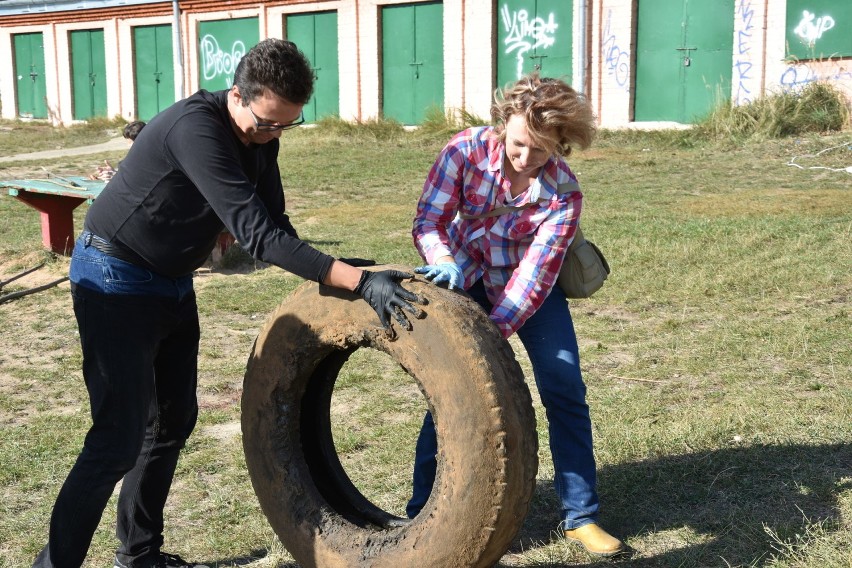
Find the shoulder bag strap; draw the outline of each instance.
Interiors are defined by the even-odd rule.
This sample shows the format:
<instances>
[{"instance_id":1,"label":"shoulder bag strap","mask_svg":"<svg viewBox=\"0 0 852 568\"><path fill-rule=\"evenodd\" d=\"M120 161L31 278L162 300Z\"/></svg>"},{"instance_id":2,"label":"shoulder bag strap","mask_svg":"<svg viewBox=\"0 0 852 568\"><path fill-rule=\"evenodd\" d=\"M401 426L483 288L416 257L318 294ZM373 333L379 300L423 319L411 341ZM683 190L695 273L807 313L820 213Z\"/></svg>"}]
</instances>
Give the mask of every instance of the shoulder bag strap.
<instances>
[{"instance_id":1,"label":"shoulder bag strap","mask_svg":"<svg viewBox=\"0 0 852 568\"><path fill-rule=\"evenodd\" d=\"M543 198L537 201L529 203L523 206L506 206L498 207L480 215L472 215L459 213L459 216L463 219L477 219L497 216L514 211L520 211L526 209L547 200ZM561 195L577 189L577 183L572 181L564 183L558 184L557 189L557 194Z\"/></svg>"}]
</instances>

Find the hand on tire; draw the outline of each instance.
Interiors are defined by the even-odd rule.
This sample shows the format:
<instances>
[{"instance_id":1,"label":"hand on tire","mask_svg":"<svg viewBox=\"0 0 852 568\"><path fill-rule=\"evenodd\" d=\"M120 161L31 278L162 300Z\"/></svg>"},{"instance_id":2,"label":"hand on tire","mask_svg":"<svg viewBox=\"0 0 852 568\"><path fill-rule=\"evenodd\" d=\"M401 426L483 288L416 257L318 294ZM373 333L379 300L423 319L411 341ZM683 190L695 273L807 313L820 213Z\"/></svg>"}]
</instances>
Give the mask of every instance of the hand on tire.
<instances>
[{"instance_id":1,"label":"hand on tire","mask_svg":"<svg viewBox=\"0 0 852 568\"><path fill-rule=\"evenodd\" d=\"M457 288L462 289L464 285L464 276L460 267L454 262L444 262L435 264L422 266L413 269L416 274L425 274L425 278L435 284L447 282L450 290Z\"/></svg>"},{"instance_id":2,"label":"hand on tire","mask_svg":"<svg viewBox=\"0 0 852 568\"><path fill-rule=\"evenodd\" d=\"M397 270L387 270L379 272L372 272L364 271L360 281L354 292L361 296L377 313L382 324L385 329L390 329L390 316L394 317L400 325L407 330L411 330L411 324L403 310L408 311L416 317L422 316L422 311L414 306L411 302L423 304L427 303L425 299L407 290L400 285L399 281L413 276Z\"/></svg>"}]
</instances>

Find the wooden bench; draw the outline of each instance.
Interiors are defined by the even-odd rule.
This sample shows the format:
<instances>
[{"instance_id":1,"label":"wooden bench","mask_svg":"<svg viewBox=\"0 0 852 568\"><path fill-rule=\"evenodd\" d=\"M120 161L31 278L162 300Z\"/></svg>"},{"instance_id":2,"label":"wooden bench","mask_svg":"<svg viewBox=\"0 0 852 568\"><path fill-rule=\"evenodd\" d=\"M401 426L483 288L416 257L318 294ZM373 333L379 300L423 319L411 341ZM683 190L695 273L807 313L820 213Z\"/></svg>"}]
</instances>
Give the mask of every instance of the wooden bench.
<instances>
[{"instance_id":1,"label":"wooden bench","mask_svg":"<svg viewBox=\"0 0 852 568\"><path fill-rule=\"evenodd\" d=\"M71 255L76 237L73 225L73 210L84 202L90 203L101 193L107 182L75 176L60 177L53 176L45 179L0 181L0 188L8 188L8 194L15 197L40 212L41 218L41 227L43 246L58 254ZM217 251L221 256L234 242L234 238L226 230L220 236L217 242Z\"/></svg>"},{"instance_id":2,"label":"wooden bench","mask_svg":"<svg viewBox=\"0 0 852 568\"><path fill-rule=\"evenodd\" d=\"M73 223L73 210L84 202L91 203L104 188L106 182L74 176L62 177L52 176L45 179L39 179L0 181L0 187L8 188L8 193L40 212L41 220L41 228L43 245L54 253L69 255L73 248L75 239Z\"/></svg>"}]
</instances>

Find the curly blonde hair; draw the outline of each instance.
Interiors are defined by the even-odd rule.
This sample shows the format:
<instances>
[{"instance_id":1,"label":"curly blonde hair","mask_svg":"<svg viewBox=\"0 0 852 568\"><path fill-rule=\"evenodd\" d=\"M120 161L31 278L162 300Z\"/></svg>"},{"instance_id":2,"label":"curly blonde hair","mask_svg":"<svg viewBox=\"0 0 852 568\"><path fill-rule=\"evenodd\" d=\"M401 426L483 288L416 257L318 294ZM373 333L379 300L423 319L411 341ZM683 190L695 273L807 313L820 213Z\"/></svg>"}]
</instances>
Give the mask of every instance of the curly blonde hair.
<instances>
[{"instance_id":1,"label":"curly blonde hair","mask_svg":"<svg viewBox=\"0 0 852 568\"><path fill-rule=\"evenodd\" d=\"M591 107L584 97L563 81L553 78L543 78L536 71L502 90L498 89L495 93L494 102L491 108L491 115L495 125L495 133L501 142L505 142L505 126L511 116L520 115L524 117L529 134L534 142L554 154L569 156L574 146L584 149L590 146L596 133L596 120Z\"/></svg>"}]
</instances>

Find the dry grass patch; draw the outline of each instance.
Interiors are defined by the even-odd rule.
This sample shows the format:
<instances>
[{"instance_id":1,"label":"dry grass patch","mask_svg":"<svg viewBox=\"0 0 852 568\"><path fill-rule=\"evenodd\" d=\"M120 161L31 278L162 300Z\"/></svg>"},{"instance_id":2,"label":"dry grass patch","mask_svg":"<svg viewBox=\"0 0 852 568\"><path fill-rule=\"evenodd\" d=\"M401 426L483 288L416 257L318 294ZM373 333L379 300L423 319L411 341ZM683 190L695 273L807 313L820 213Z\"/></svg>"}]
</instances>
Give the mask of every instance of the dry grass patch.
<instances>
[{"instance_id":1,"label":"dry grass patch","mask_svg":"<svg viewBox=\"0 0 852 568\"><path fill-rule=\"evenodd\" d=\"M757 189L746 189L723 194L703 195L681 201L677 209L694 217L746 217L783 216L787 215L817 217L832 216L847 207L852 197L849 188L827 188L816 185L810 189L765 188Z\"/></svg>"}]
</instances>

